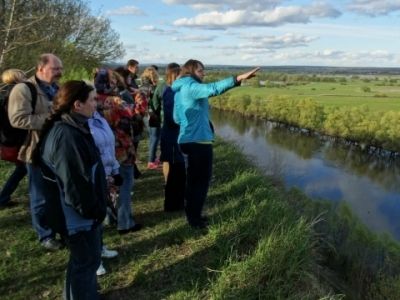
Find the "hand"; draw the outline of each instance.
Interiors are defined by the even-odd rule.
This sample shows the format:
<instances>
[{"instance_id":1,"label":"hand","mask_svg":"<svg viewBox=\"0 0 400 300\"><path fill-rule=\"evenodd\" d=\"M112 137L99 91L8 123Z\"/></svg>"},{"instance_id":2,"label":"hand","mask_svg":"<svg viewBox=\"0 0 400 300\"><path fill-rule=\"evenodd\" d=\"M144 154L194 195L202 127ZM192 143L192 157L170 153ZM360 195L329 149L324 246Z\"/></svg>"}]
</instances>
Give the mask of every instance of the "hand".
<instances>
[{"instance_id":1,"label":"hand","mask_svg":"<svg viewBox=\"0 0 400 300\"><path fill-rule=\"evenodd\" d=\"M253 77L257 75L255 74L259 69L260 71L260 67L257 67L252 70L248 72L237 76L237 78L236 78L238 82L242 82L240 81L245 80Z\"/></svg>"},{"instance_id":2,"label":"hand","mask_svg":"<svg viewBox=\"0 0 400 300\"><path fill-rule=\"evenodd\" d=\"M123 183L123 178L120 174L116 174L112 176L114 180L113 184L116 186L121 186Z\"/></svg>"}]
</instances>

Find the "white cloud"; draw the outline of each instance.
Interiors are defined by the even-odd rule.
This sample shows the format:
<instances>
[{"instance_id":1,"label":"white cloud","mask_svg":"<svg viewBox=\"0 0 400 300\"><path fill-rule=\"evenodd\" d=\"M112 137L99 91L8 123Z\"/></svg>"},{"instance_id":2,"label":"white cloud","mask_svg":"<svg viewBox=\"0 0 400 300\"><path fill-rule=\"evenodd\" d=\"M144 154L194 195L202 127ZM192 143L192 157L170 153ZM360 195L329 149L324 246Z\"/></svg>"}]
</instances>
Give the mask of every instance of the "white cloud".
<instances>
[{"instance_id":1,"label":"white cloud","mask_svg":"<svg viewBox=\"0 0 400 300\"><path fill-rule=\"evenodd\" d=\"M134 6L125 6L112 10L108 10L106 13L106 15L110 16L127 15L143 16L146 14L142 10Z\"/></svg>"},{"instance_id":2,"label":"white cloud","mask_svg":"<svg viewBox=\"0 0 400 300\"><path fill-rule=\"evenodd\" d=\"M212 41L217 37L215 36L210 36L192 35L189 35L185 36L181 36L172 38L173 41L177 41L194 42L205 42Z\"/></svg>"},{"instance_id":3,"label":"white cloud","mask_svg":"<svg viewBox=\"0 0 400 300\"><path fill-rule=\"evenodd\" d=\"M258 35L242 36L242 39L246 40L249 42L232 45L214 46L213 45L201 46L202 48L207 49L212 49L221 50L223 54L223 52L227 51L244 56L248 57L266 55L264 54L276 53L277 50L298 47L303 47L308 46L309 43L317 39L319 37L313 37L309 36L297 35L292 33L288 33L280 36L264 36Z\"/></svg>"},{"instance_id":4,"label":"white cloud","mask_svg":"<svg viewBox=\"0 0 400 300\"><path fill-rule=\"evenodd\" d=\"M293 6L277 7L273 9L261 11L251 10L229 10L224 12L212 11L213 12L199 14L193 18L182 18L174 21L174 25L178 26L195 27L203 27L211 29L224 29L228 27L253 26L260 26L273 27L283 25L289 23L309 23L311 18L315 17L322 18L337 18L341 13L332 7L326 4L318 3L307 7L305 6Z\"/></svg>"},{"instance_id":5,"label":"white cloud","mask_svg":"<svg viewBox=\"0 0 400 300\"><path fill-rule=\"evenodd\" d=\"M249 41L248 47L256 48L279 49L283 48L302 47L306 46L313 41L318 39L318 37L312 36L306 36L299 34L287 33L281 36L265 36L257 35L245 36L242 38Z\"/></svg>"},{"instance_id":6,"label":"white cloud","mask_svg":"<svg viewBox=\"0 0 400 300\"><path fill-rule=\"evenodd\" d=\"M321 64L330 64L348 66L383 66L380 64L385 64L387 65L396 61L396 55L385 50L362 51L356 52L343 51L331 49L326 49L321 51L303 52L298 51L294 52L281 52L277 53L272 56L273 60L279 61L283 64L290 62L292 63L297 62L303 62L310 65Z\"/></svg>"},{"instance_id":7,"label":"white cloud","mask_svg":"<svg viewBox=\"0 0 400 300\"><path fill-rule=\"evenodd\" d=\"M155 49L150 50L146 47L141 47L143 48L136 48L126 52L124 59L126 61L129 59L134 58L138 59L140 63L146 63L144 64L150 63L154 64L155 63L169 63L173 61L176 61L177 57L176 53L162 52L160 53L156 51L153 50Z\"/></svg>"},{"instance_id":8,"label":"white cloud","mask_svg":"<svg viewBox=\"0 0 400 300\"><path fill-rule=\"evenodd\" d=\"M349 10L362 15L366 15L375 17L381 15L387 15L393 12L400 10L400 0L353 0L348 5Z\"/></svg>"},{"instance_id":9,"label":"white cloud","mask_svg":"<svg viewBox=\"0 0 400 300\"><path fill-rule=\"evenodd\" d=\"M163 0L164 3L169 4L175 4L188 5L195 9L209 10L224 9L222 8L229 9L246 9L250 8L256 10L261 10L274 7L279 4L285 0L260 0L256 1L252 0L217 0L219 1L213 0Z\"/></svg>"},{"instance_id":10,"label":"white cloud","mask_svg":"<svg viewBox=\"0 0 400 300\"><path fill-rule=\"evenodd\" d=\"M141 31L150 32L161 35L172 35L178 33L178 31L174 30L168 30L156 27L152 25L144 25L139 28Z\"/></svg>"}]
</instances>

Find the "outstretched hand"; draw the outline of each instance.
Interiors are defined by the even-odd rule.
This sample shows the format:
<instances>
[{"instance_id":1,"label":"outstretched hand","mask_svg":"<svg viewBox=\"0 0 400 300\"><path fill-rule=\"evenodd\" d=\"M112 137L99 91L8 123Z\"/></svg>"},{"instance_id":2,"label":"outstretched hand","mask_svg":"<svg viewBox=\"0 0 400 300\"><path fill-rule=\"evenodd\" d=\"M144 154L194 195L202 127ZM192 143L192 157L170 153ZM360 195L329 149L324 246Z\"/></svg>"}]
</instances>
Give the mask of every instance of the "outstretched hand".
<instances>
[{"instance_id":1,"label":"outstretched hand","mask_svg":"<svg viewBox=\"0 0 400 300\"><path fill-rule=\"evenodd\" d=\"M261 67L257 67L255 68L250 71L243 74L238 75L237 77L237 81L240 82L243 80L249 79L257 75L255 74L260 68Z\"/></svg>"}]
</instances>

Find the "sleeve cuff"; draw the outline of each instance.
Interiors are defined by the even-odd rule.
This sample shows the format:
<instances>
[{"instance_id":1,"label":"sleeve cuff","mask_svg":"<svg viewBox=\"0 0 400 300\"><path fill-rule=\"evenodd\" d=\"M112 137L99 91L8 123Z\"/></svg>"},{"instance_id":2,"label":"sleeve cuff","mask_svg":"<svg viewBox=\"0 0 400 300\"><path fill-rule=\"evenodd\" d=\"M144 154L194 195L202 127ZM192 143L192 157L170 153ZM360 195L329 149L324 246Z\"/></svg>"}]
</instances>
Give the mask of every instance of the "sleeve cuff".
<instances>
[{"instance_id":1,"label":"sleeve cuff","mask_svg":"<svg viewBox=\"0 0 400 300\"><path fill-rule=\"evenodd\" d=\"M234 85L236 86L240 86L241 84L241 82L237 80L237 76L233 76L234 81Z\"/></svg>"}]
</instances>

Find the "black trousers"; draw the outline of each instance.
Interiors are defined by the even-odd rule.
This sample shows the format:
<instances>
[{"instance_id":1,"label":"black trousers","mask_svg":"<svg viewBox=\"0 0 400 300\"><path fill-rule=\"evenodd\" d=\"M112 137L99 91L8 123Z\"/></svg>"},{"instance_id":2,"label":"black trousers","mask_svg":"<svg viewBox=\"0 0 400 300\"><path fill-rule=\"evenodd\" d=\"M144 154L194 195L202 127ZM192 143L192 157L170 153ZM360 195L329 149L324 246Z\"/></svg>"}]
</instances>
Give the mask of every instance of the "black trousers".
<instances>
[{"instance_id":1,"label":"black trousers","mask_svg":"<svg viewBox=\"0 0 400 300\"><path fill-rule=\"evenodd\" d=\"M190 225L195 226L201 224L202 211L208 191L212 173L212 167L213 155L212 144L188 143L180 144L181 151L187 155L188 162L187 169L186 191L185 192L186 203L185 210L188 221Z\"/></svg>"},{"instance_id":2,"label":"black trousers","mask_svg":"<svg viewBox=\"0 0 400 300\"><path fill-rule=\"evenodd\" d=\"M185 162L179 163L169 163L169 171L165 188L165 192L164 211L176 211L183 210L184 206L185 193L186 179L186 175Z\"/></svg>"}]
</instances>

